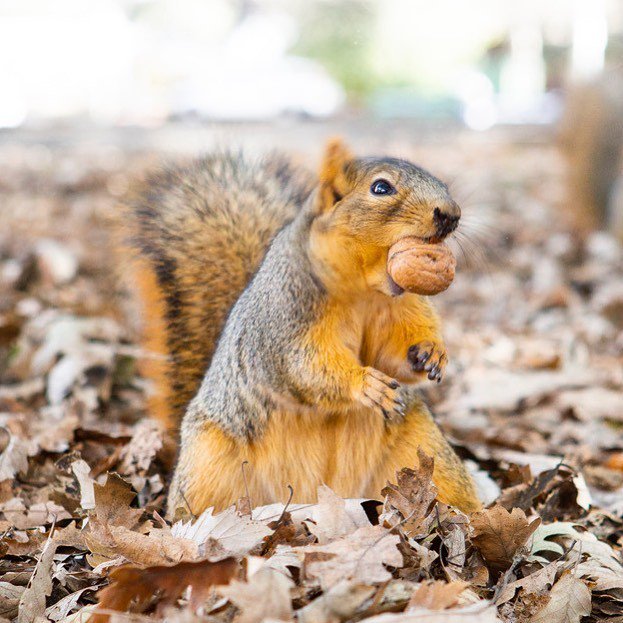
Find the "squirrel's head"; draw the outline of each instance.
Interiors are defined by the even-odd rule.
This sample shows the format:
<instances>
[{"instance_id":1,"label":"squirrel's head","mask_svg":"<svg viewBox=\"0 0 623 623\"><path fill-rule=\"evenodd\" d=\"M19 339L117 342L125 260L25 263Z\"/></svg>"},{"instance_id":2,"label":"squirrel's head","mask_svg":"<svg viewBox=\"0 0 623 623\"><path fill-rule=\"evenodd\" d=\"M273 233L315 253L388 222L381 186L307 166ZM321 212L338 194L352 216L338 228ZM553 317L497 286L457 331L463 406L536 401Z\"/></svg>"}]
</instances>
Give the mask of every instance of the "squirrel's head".
<instances>
[{"instance_id":1,"label":"squirrel's head","mask_svg":"<svg viewBox=\"0 0 623 623\"><path fill-rule=\"evenodd\" d=\"M337 233L343 246L347 246L349 257L343 260L357 263L369 286L386 294L392 292L386 273L387 252L392 245L404 237L411 236L433 243L441 241L457 228L461 212L459 206L451 197L445 184L423 169L405 160L393 158L356 158L340 139L334 139L327 144L320 169L319 188L315 198L316 227L319 232Z\"/></svg>"}]
</instances>

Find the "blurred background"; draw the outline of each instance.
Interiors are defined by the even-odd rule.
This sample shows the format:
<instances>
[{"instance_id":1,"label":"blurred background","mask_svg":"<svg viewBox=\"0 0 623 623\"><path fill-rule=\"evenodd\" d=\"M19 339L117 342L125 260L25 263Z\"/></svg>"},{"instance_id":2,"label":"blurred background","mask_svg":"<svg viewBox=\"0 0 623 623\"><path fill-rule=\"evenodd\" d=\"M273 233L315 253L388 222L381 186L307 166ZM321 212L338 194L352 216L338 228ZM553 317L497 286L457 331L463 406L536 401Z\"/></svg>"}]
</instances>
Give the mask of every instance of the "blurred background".
<instances>
[{"instance_id":1,"label":"blurred background","mask_svg":"<svg viewBox=\"0 0 623 623\"><path fill-rule=\"evenodd\" d=\"M375 118L404 118L451 122L484 131L497 124L552 123L560 116L564 88L574 81L589 80L623 59L623 6L618 0L528 0L522 3L478 0L468 3L446 0L431 3L415 0L98 0L4 0L0 4L0 127L13 127L75 122L122 126L154 126L174 120L253 121L288 115L311 119L363 113Z\"/></svg>"},{"instance_id":2,"label":"blurred background","mask_svg":"<svg viewBox=\"0 0 623 623\"><path fill-rule=\"evenodd\" d=\"M620 148L623 138L623 6L619 0L527 0L521 3L490 0L426 2L415 0L0 0L0 144L106 144L126 150L146 149L190 154L233 142L257 150L280 146L316 155L322 137L337 132L352 136L366 148L375 147L375 137L385 149L471 135L470 140L558 140L572 169L570 199L577 226L585 231L599 226L621 232Z\"/></svg>"}]
</instances>

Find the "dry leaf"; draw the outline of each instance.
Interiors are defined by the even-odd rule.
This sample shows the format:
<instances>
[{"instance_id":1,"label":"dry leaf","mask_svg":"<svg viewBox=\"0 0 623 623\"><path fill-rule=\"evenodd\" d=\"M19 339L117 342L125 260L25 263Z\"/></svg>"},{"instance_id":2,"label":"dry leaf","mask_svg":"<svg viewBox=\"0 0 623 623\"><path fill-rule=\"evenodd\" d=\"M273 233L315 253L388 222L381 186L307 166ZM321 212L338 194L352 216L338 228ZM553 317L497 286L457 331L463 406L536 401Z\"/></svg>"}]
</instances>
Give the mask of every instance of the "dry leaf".
<instances>
[{"instance_id":1,"label":"dry leaf","mask_svg":"<svg viewBox=\"0 0 623 623\"><path fill-rule=\"evenodd\" d=\"M18 607L21 598L26 588L22 586L16 586L7 582L0 581L0 618L12 620L18 614Z\"/></svg>"},{"instance_id":2,"label":"dry leaf","mask_svg":"<svg viewBox=\"0 0 623 623\"><path fill-rule=\"evenodd\" d=\"M524 592L530 594L544 591L553 584L558 567L557 563L553 562L548 564L544 567L522 578L509 583L503 588L495 601L496 606L500 606L513 598L517 589L522 588Z\"/></svg>"},{"instance_id":3,"label":"dry leaf","mask_svg":"<svg viewBox=\"0 0 623 623\"><path fill-rule=\"evenodd\" d=\"M590 614L591 610L591 592L584 582L574 577L571 573L567 572L553 586L549 596L549 600L545 606L532 617L531 623L579 623L581 618Z\"/></svg>"},{"instance_id":4,"label":"dry leaf","mask_svg":"<svg viewBox=\"0 0 623 623\"><path fill-rule=\"evenodd\" d=\"M304 555L304 570L306 575L319 579L323 589L326 590L343 580L348 580L363 584L371 584L388 580L391 576L384 565L399 567L402 563L402 556L396 547L400 538L380 526L371 526L358 529L350 535L326 545L311 545L294 549Z\"/></svg>"},{"instance_id":5,"label":"dry leaf","mask_svg":"<svg viewBox=\"0 0 623 623\"><path fill-rule=\"evenodd\" d=\"M465 607L444 611L439 611L420 609L416 612L409 613L389 614L382 614L365 619L366 623L500 623L501 619L498 616L496 608L492 606L487 602L479 602Z\"/></svg>"},{"instance_id":6,"label":"dry leaf","mask_svg":"<svg viewBox=\"0 0 623 623\"><path fill-rule=\"evenodd\" d=\"M46 596L49 596L52 590L52 571L53 559L57 546L53 539L49 538L45 545L28 586L22 595L19 604L18 623L33 623L38 618L43 616L46 608Z\"/></svg>"},{"instance_id":7,"label":"dry leaf","mask_svg":"<svg viewBox=\"0 0 623 623\"><path fill-rule=\"evenodd\" d=\"M32 444L20 438L15 435L11 434L9 442L7 446L0 454L0 481L13 479L17 473L22 473L27 471L28 467L28 456L36 453L36 449L32 447Z\"/></svg>"},{"instance_id":8,"label":"dry leaf","mask_svg":"<svg viewBox=\"0 0 623 623\"><path fill-rule=\"evenodd\" d=\"M104 485L94 484L95 506L94 514L97 520L105 525L110 524L124 527L131 529L136 527L144 511L135 509L130 506L136 495L132 490L130 484L123 480L118 474L110 473Z\"/></svg>"},{"instance_id":9,"label":"dry leaf","mask_svg":"<svg viewBox=\"0 0 623 623\"><path fill-rule=\"evenodd\" d=\"M448 583L441 581L421 582L411 597L407 607L407 611L423 608L430 610L443 610L451 608L457 604L460 594L469 586L469 582L460 581L456 581Z\"/></svg>"},{"instance_id":10,"label":"dry leaf","mask_svg":"<svg viewBox=\"0 0 623 623\"><path fill-rule=\"evenodd\" d=\"M144 567L157 566L165 564L176 564L183 561L189 562L199 559L198 544L188 539L173 537L168 530L152 529L148 535L129 529L124 526L105 525L100 522L91 522L90 531L84 538L91 553L111 559L122 556L129 562Z\"/></svg>"},{"instance_id":11,"label":"dry leaf","mask_svg":"<svg viewBox=\"0 0 623 623\"><path fill-rule=\"evenodd\" d=\"M422 449L418 447L418 466L414 469L404 468L396 474L397 485L388 484L381 492L385 499L383 513L379 519L380 522L392 527L400 523L406 533L412 536L427 532L427 528L423 524L424 520L429 514L433 503L436 498L437 490L432 481L434 465L434 459L426 454ZM393 512L394 510L399 512L397 517Z\"/></svg>"},{"instance_id":12,"label":"dry leaf","mask_svg":"<svg viewBox=\"0 0 623 623\"><path fill-rule=\"evenodd\" d=\"M342 498L338 497L328 486L323 485L318 488L318 503L313 510L313 522L309 521L305 522L310 532L316 536L320 544L324 544L330 541L343 536L352 532L359 526L356 522L348 513L346 509L346 501ZM370 525L360 506L365 519L365 524Z\"/></svg>"},{"instance_id":13,"label":"dry leaf","mask_svg":"<svg viewBox=\"0 0 623 623\"><path fill-rule=\"evenodd\" d=\"M376 592L375 587L346 581L339 583L301 609L297 611L297 620L301 623L337 623L351 619L368 599Z\"/></svg>"},{"instance_id":14,"label":"dry leaf","mask_svg":"<svg viewBox=\"0 0 623 623\"><path fill-rule=\"evenodd\" d=\"M130 443L123 448L121 455L121 464L119 469L121 473L129 477L136 486L133 477L144 476L158 453L162 448L163 444L162 435L162 430L155 420L146 419L142 421L136 426Z\"/></svg>"},{"instance_id":15,"label":"dry leaf","mask_svg":"<svg viewBox=\"0 0 623 623\"><path fill-rule=\"evenodd\" d=\"M524 512L516 508L510 512L498 505L472 515L471 523L473 531L472 541L479 551L492 571L499 572L506 570L511 564L515 555L541 523L539 518L535 519L529 523Z\"/></svg>"},{"instance_id":16,"label":"dry leaf","mask_svg":"<svg viewBox=\"0 0 623 623\"><path fill-rule=\"evenodd\" d=\"M71 469L75 476L80 487L80 504L83 509L87 510L91 510L95 508L95 499L94 482L90 475L91 470L88 464L84 460L80 459L71 463Z\"/></svg>"},{"instance_id":17,"label":"dry leaf","mask_svg":"<svg viewBox=\"0 0 623 623\"><path fill-rule=\"evenodd\" d=\"M193 563L183 563L173 566L159 566L143 569L127 566L114 569L110 574L111 584L98 593L98 608L104 610L142 612L157 595L161 604L172 604L190 586L193 605L200 605L202 599L211 586L228 584L238 571L239 565L235 559L230 558L216 562L204 561ZM90 619L90 623L106 623L110 617L106 614L96 614Z\"/></svg>"},{"instance_id":18,"label":"dry leaf","mask_svg":"<svg viewBox=\"0 0 623 623\"><path fill-rule=\"evenodd\" d=\"M219 593L226 597L239 608L240 612L237 617L237 623L260 623L266 619L289 621L293 620L293 613L290 592L290 588L293 584L292 580L280 572L267 568L263 568L249 578L248 582L232 581L229 586L219 589Z\"/></svg>"},{"instance_id":19,"label":"dry leaf","mask_svg":"<svg viewBox=\"0 0 623 623\"><path fill-rule=\"evenodd\" d=\"M173 525L171 531L172 536L191 540L201 547L211 540L215 540L222 549L230 555L244 556L261 543L264 538L272 534L272 530L261 523L253 520L246 516L239 516L233 507L213 516L213 509L210 508L203 512L197 520L185 522L180 521Z\"/></svg>"},{"instance_id":20,"label":"dry leaf","mask_svg":"<svg viewBox=\"0 0 623 623\"><path fill-rule=\"evenodd\" d=\"M46 609L45 614L46 618L53 621L60 621L69 615L69 613L77 607L79 600L84 593L88 591L92 591L96 590L95 587L91 587L87 586L64 597L53 605Z\"/></svg>"},{"instance_id":21,"label":"dry leaf","mask_svg":"<svg viewBox=\"0 0 623 623\"><path fill-rule=\"evenodd\" d=\"M83 530L78 528L73 522L63 528L57 528L54 533L53 538L59 547L69 547L77 549L86 549L85 536L86 532Z\"/></svg>"}]
</instances>

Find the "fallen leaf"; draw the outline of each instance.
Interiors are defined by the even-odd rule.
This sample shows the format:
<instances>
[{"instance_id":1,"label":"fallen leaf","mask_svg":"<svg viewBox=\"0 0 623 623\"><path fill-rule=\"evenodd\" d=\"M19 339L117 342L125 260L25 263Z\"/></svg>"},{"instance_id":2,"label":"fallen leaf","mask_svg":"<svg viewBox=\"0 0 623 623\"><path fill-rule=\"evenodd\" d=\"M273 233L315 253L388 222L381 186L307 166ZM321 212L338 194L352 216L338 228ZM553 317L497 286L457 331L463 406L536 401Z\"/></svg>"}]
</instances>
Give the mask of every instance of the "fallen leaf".
<instances>
[{"instance_id":1,"label":"fallen leaf","mask_svg":"<svg viewBox=\"0 0 623 623\"><path fill-rule=\"evenodd\" d=\"M46 597L49 596L52 590L52 571L53 559L57 546L53 539L48 538L27 588L23 593L19 602L18 623L34 623L35 620L43 616L46 608Z\"/></svg>"},{"instance_id":2,"label":"fallen leaf","mask_svg":"<svg viewBox=\"0 0 623 623\"><path fill-rule=\"evenodd\" d=\"M366 623L500 623L501 619L498 616L496 608L492 606L487 602L480 602L467 606L446 611L438 611L422 609L408 613L390 614L391 613L382 614L365 619Z\"/></svg>"},{"instance_id":3,"label":"fallen leaf","mask_svg":"<svg viewBox=\"0 0 623 623\"><path fill-rule=\"evenodd\" d=\"M78 605L78 602L83 594L88 591L93 591L97 589L94 587L87 586L64 597L53 605L46 609L45 614L46 618L56 622L66 618Z\"/></svg>"},{"instance_id":4,"label":"fallen leaf","mask_svg":"<svg viewBox=\"0 0 623 623\"><path fill-rule=\"evenodd\" d=\"M272 530L263 524L247 517L238 515L233 507L213 516L213 509L209 508L200 515L195 521L191 520L185 523L180 521L173 525L171 529L172 536L191 540L201 547L205 545L209 540L213 540L221 546L227 554L242 556L247 554L262 542L264 538L272 534Z\"/></svg>"},{"instance_id":5,"label":"fallen leaf","mask_svg":"<svg viewBox=\"0 0 623 623\"><path fill-rule=\"evenodd\" d=\"M375 587L346 581L342 581L297 611L297 620L301 623L337 623L351 619L368 599L376 592Z\"/></svg>"},{"instance_id":6,"label":"fallen leaf","mask_svg":"<svg viewBox=\"0 0 623 623\"><path fill-rule=\"evenodd\" d=\"M28 467L28 456L36 453L36 449L33 449L32 444L12 434L11 433L9 443L0 455L0 481L13 479L17 473L23 473L27 471Z\"/></svg>"},{"instance_id":7,"label":"fallen leaf","mask_svg":"<svg viewBox=\"0 0 623 623\"><path fill-rule=\"evenodd\" d=\"M379 519L380 523L393 527L400 524L405 532L411 536L427 532L427 528L423 524L424 520L429 514L433 503L436 498L437 490L432 481L435 460L418 447L418 465L415 469L404 468L396 474L397 485L389 484L380 492L385 498L383 512ZM399 516L395 516L393 510L398 511Z\"/></svg>"},{"instance_id":8,"label":"fallen leaf","mask_svg":"<svg viewBox=\"0 0 623 623\"><path fill-rule=\"evenodd\" d=\"M578 534L573 523L565 522L555 522L548 524L540 524L534 532L527 560L541 562L545 564L549 562L547 558L539 555L541 553L550 552L560 557L564 552L563 548L559 543L549 540L549 537L558 536L565 536L573 538Z\"/></svg>"},{"instance_id":9,"label":"fallen leaf","mask_svg":"<svg viewBox=\"0 0 623 623\"><path fill-rule=\"evenodd\" d=\"M457 604L459 596L470 584L464 581L456 581L448 583L441 581L421 582L411 597L406 612L420 608L437 611L451 608Z\"/></svg>"},{"instance_id":10,"label":"fallen leaf","mask_svg":"<svg viewBox=\"0 0 623 623\"><path fill-rule=\"evenodd\" d=\"M88 464L84 460L80 459L71 463L71 469L77 479L80 489L80 504L83 509L90 510L95 508L95 499L94 482L90 475L91 470Z\"/></svg>"},{"instance_id":11,"label":"fallen leaf","mask_svg":"<svg viewBox=\"0 0 623 623\"><path fill-rule=\"evenodd\" d=\"M162 431L156 420L147 419L142 421L136 426L131 441L122 449L119 471L130 478L136 475L144 475L151 465L157 454L163 448Z\"/></svg>"},{"instance_id":12,"label":"fallen leaf","mask_svg":"<svg viewBox=\"0 0 623 623\"><path fill-rule=\"evenodd\" d=\"M323 544L352 532L359 527L355 521L348 513L346 509L346 501L342 498L338 497L328 486L323 485L318 487L318 503L313 510L313 517L314 521L306 521L305 524L311 533L317 537L319 543ZM370 525L366 516L364 523Z\"/></svg>"},{"instance_id":13,"label":"fallen leaf","mask_svg":"<svg viewBox=\"0 0 623 623\"><path fill-rule=\"evenodd\" d=\"M113 610L121 612L142 612L156 598L160 604L172 604L191 586L191 600L194 605L200 605L202 599L211 586L228 584L238 571L239 564L233 557L216 562L204 561L192 563L182 563L172 566L157 566L144 569L128 566L113 569L110 574L111 584L98 593L98 610ZM106 623L109 619L109 614L95 613L89 623Z\"/></svg>"},{"instance_id":14,"label":"fallen leaf","mask_svg":"<svg viewBox=\"0 0 623 623\"><path fill-rule=\"evenodd\" d=\"M544 567L524 577L509 583L503 587L495 601L497 607L511 600L515 596L516 590L522 588L526 594L541 592L554 583L555 578L558 566L553 562L548 564Z\"/></svg>"},{"instance_id":15,"label":"fallen leaf","mask_svg":"<svg viewBox=\"0 0 623 623\"><path fill-rule=\"evenodd\" d=\"M136 527L144 511L129 506L137 495L132 491L130 484L125 481L117 474L112 473L108 475L105 485L94 484L95 505L94 514L97 520L103 524L122 525L130 529Z\"/></svg>"},{"instance_id":16,"label":"fallen leaf","mask_svg":"<svg viewBox=\"0 0 623 623\"><path fill-rule=\"evenodd\" d=\"M260 623L266 619L285 621L291 621L293 617L290 589L293 584L292 580L280 572L267 568L263 568L249 578L247 582L232 580L229 586L221 588L219 592L237 606L240 611L237 617L237 623Z\"/></svg>"},{"instance_id":17,"label":"fallen leaf","mask_svg":"<svg viewBox=\"0 0 623 623\"><path fill-rule=\"evenodd\" d=\"M581 618L590 614L591 610L591 592L584 582L574 577L571 573L567 572L555 583L549 595L549 600L546 605L531 618L531 623L579 623Z\"/></svg>"},{"instance_id":18,"label":"fallen leaf","mask_svg":"<svg viewBox=\"0 0 623 623\"><path fill-rule=\"evenodd\" d=\"M320 579L322 589L326 590L343 580L349 580L363 584L371 584L388 580L391 576L384 565L399 567L402 563L402 556L397 548L399 537L380 526L369 526L360 528L343 538L326 545L312 545L294 549L304 555L304 571L306 575Z\"/></svg>"},{"instance_id":19,"label":"fallen leaf","mask_svg":"<svg viewBox=\"0 0 623 623\"><path fill-rule=\"evenodd\" d=\"M473 532L472 541L479 551L490 568L495 572L505 571L511 564L515 555L541 523L539 518L535 519L529 523L524 512L516 508L511 512L498 505L472 515L471 524Z\"/></svg>"},{"instance_id":20,"label":"fallen leaf","mask_svg":"<svg viewBox=\"0 0 623 623\"><path fill-rule=\"evenodd\" d=\"M18 612L18 607L22 596L26 588L22 586L16 586L8 582L0 581L0 617L10 620L14 619Z\"/></svg>"},{"instance_id":21,"label":"fallen leaf","mask_svg":"<svg viewBox=\"0 0 623 623\"><path fill-rule=\"evenodd\" d=\"M198 545L189 539L174 537L167 530L153 529L147 535L127 528L123 526L104 525L99 522L91 522L89 533L85 535L86 544L92 553L112 559L122 555L129 563L145 567L157 566L164 564L176 564L183 561L190 562L198 559Z\"/></svg>"}]
</instances>

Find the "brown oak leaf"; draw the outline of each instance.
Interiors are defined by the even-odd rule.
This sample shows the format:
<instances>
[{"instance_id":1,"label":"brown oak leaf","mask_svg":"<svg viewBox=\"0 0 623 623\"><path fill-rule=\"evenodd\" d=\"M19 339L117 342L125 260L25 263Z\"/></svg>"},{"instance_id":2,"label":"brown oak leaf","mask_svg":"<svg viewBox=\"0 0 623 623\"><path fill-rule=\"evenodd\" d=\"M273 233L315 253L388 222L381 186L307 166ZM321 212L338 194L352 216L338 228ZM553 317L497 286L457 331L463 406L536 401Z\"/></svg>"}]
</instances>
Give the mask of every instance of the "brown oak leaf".
<instances>
[{"instance_id":1,"label":"brown oak leaf","mask_svg":"<svg viewBox=\"0 0 623 623\"><path fill-rule=\"evenodd\" d=\"M130 506L136 495L132 490L131 485L115 473L109 473L105 485L94 484L95 505L94 514L97 520L104 524L121 525L129 529L135 529L140 521L143 511L139 509L135 509Z\"/></svg>"},{"instance_id":2,"label":"brown oak leaf","mask_svg":"<svg viewBox=\"0 0 623 623\"><path fill-rule=\"evenodd\" d=\"M428 532L425 520L429 514L437 494L437 489L432 481L434 466L434 459L418 448L418 456L419 464L415 469L404 468L396 474L397 481L396 485L389 483L381 492L385 499L383 513L380 518L380 522L392 527L400 523L408 534L412 536ZM394 511L398 511L398 517Z\"/></svg>"},{"instance_id":3,"label":"brown oak leaf","mask_svg":"<svg viewBox=\"0 0 623 623\"><path fill-rule=\"evenodd\" d=\"M472 541L483 557L489 568L493 571L499 573L509 568L518 550L524 546L530 536L542 522L539 517L529 523L523 510L516 508L510 512L500 506L496 505L475 514L471 520L471 524L473 532Z\"/></svg>"}]
</instances>

